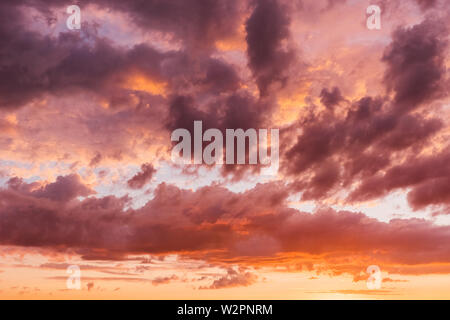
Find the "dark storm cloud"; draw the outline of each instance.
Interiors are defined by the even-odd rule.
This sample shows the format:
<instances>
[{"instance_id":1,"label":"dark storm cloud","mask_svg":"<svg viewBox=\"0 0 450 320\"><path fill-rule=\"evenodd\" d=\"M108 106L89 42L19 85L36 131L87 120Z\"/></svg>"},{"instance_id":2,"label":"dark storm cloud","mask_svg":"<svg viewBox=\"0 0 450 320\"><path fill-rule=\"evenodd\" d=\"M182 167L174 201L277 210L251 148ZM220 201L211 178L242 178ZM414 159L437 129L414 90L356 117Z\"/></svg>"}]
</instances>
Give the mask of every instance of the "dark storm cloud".
<instances>
[{"instance_id":1,"label":"dark storm cloud","mask_svg":"<svg viewBox=\"0 0 450 320\"><path fill-rule=\"evenodd\" d=\"M208 86L208 90L213 93L219 94L223 92L230 92L235 91L239 88L240 80L238 75L235 69L231 66L227 64L222 61L215 59L210 59L207 66L206 71L206 75L204 81L204 85Z\"/></svg>"},{"instance_id":2,"label":"dark storm cloud","mask_svg":"<svg viewBox=\"0 0 450 320\"><path fill-rule=\"evenodd\" d=\"M232 0L192 0L188 1L180 0L129 0L125 1L115 0L79 0L69 3L64 0L17 0L15 4L23 4L34 7L50 18L52 17L52 9L64 9L70 4L78 4L82 9L89 5L94 4L101 8L108 9L123 13L138 27L145 31L158 31L172 35L175 41L179 41L191 50L213 48L215 41L235 35L241 18L246 1Z\"/></svg>"},{"instance_id":3,"label":"dark storm cloud","mask_svg":"<svg viewBox=\"0 0 450 320\"><path fill-rule=\"evenodd\" d=\"M385 78L387 84L395 93L395 102L400 110L409 110L415 108L420 104L426 102L440 94L442 89L443 81L446 70L444 61L447 44L446 37L448 33L444 24L437 20L433 20L429 19L417 25L407 28L399 28L394 32L392 44L388 47L383 56L382 60L387 63L388 67L386 71Z\"/></svg>"},{"instance_id":4,"label":"dark storm cloud","mask_svg":"<svg viewBox=\"0 0 450 320\"><path fill-rule=\"evenodd\" d=\"M216 97L219 95L234 93L240 87L241 81L237 72L236 67L219 59L213 58L208 55L192 55L191 52L183 51L167 52L163 61L162 72L170 84L170 87L173 93L179 95L196 95L201 96L212 95Z\"/></svg>"},{"instance_id":5,"label":"dark storm cloud","mask_svg":"<svg viewBox=\"0 0 450 320\"><path fill-rule=\"evenodd\" d=\"M315 173L314 175L308 183L308 187L302 196L302 200L310 200L319 199L327 195L328 191L332 189L338 182L340 177L340 169L337 164L332 162L328 162L323 164Z\"/></svg>"},{"instance_id":6,"label":"dark storm cloud","mask_svg":"<svg viewBox=\"0 0 450 320\"><path fill-rule=\"evenodd\" d=\"M412 147L419 151L430 138L443 127L443 122L435 118L425 119L422 115L410 114L400 114L396 112L396 106L388 101L366 97L354 103L345 116L335 114L333 110L327 109L322 113L309 115L295 125L287 129L283 134L285 138L294 142L291 146L282 148L282 170L288 175L302 182L294 184L305 191L304 198L309 200L320 198L327 195L330 190L339 180L345 186L349 186L353 182L360 180L365 181L378 172L389 167L391 163L391 158L395 152L403 152L408 154ZM309 174L314 174L312 179L305 179ZM340 163L339 168L329 163ZM301 135L294 134L301 128Z\"/></svg>"},{"instance_id":7,"label":"dark storm cloud","mask_svg":"<svg viewBox=\"0 0 450 320\"><path fill-rule=\"evenodd\" d=\"M21 178L15 177L10 179L7 183L10 189L37 198L44 198L60 202L66 202L80 196L87 196L96 193L82 183L78 175L73 174L68 176L59 176L55 182L46 185L42 187L35 183L25 183Z\"/></svg>"},{"instance_id":8,"label":"dark storm cloud","mask_svg":"<svg viewBox=\"0 0 450 320\"><path fill-rule=\"evenodd\" d=\"M394 99L365 97L351 104L344 114L335 114L332 107L345 99L341 94L339 88L323 89L321 93L321 103L328 108L320 113L313 109L296 124L284 130L283 135L287 141L292 141L291 145L283 144L282 170L296 181L292 186L303 191L303 199L311 200L326 197L336 186L347 187L359 181L361 185L355 189L348 199L350 201L362 201L382 196L393 189L410 187L416 185L410 180L403 181L390 173L392 160L401 151L403 156L416 154L426 146L426 142L445 126L442 120L431 116L430 111L426 106L443 95L446 72L444 61L447 43L443 29L438 21L427 20L410 28L400 28L393 35L392 42L385 51L382 59L387 65L385 77L388 88L395 93ZM429 181L429 187L433 189L435 195L425 193L425 187L415 189L409 195L410 204L415 208L431 204L447 204L446 197L441 195L445 192L445 181L441 180ZM379 176L382 171L388 170L386 176ZM408 161L420 163L420 158ZM329 163L341 163L338 168ZM449 173L443 173L443 178Z\"/></svg>"},{"instance_id":9,"label":"dark storm cloud","mask_svg":"<svg viewBox=\"0 0 450 320\"><path fill-rule=\"evenodd\" d=\"M332 87L334 88L330 91L326 88L322 89L320 96L320 100L322 104L326 106L327 108L331 108L335 105L344 100L338 87Z\"/></svg>"},{"instance_id":10,"label":"dark storm cloud","mask_svg":"<svg viewBox=\"0 0 450 320\"><path fill-rule=\"evenodd\" d=\"M1 3L0 8L0 16L4 16L0 25L0 35L2 42L0 49L0 108L15 108L40 98L47 94L65 93L80 89L94 92L103 96L114 106L131 104L130 92L121 87L128 72L139 71L154 80L169 82L171 90L201 91L213 94L232 91L238 89L240 80L233 66L204 54L194 54L193 50L162 53L142 43L129 49L119 47L109 40L98 36L95 29L86 24L80 32L63 32L55 36L47 36L25 28L25 13L18 8L19 3ZM125 12L132 12L145 18L147 14L158 17L150 20L165 31L164 26L177 28L183 41L212 41L214 32L222 33L230 30L225 11L233 9L236 5L229 1L199 1L192 2L178 1L126 2L107 2L111 7L124 6ZM26 3L41 8L39 0ZM64 5L57 1L48 3L47 9L52 5ZM173 19L182 19L181 23L174 23ZM222 24L228 25L220 30Z\"/></svg>"},{"instance_id":11,"label":"dark storm cloud","mask_svg":"<svg viewBox=\"0 0 450 320\"><path fill-rule=\"evenodd\" d=\"M194 121L202 121L203 132L209 129L214 128L219 129L224 137L226 136L226 129L241 129L245 130L249 129L270 128L270 122L271 116L275 109L276 104L272 102L254 98L251 94L243 90L215 100L204 108L200 109L193 96L178 96L172 97L168 119L166 123L166 128L170 131L180 128L187 129L193 138L194 134ZM221 173L225 176L230 176L235 180L240 180L246 173L253 172L257 172L261 169L261 165L253 165L223 164ZM248 164L249 149L247 145L245 152L246 162ZM203 141L203 149L210 143ZM192 157L194 154L194 145L191 144ZM237 144L235 144L235 154L237 154ZM226 154L225 149L223 154Z\"/></svg>"},{"instance_id":12,"label":"dark storm cloud","mask_svg":"<svg viewBox=\"0 0 450 320\"><path fill-rule=\"evenodd\" d=\"M449 262L449 247L441 245L449 241L449 226L436 226L430 221L419 219L398 219L385 223L369 217L361 213L323 209L312 214L299 211L288 207L290 192L280 183L261 184L250 190L240 193L233 193L220 186L203 187L194 192L163 184L159 185L155 191L155 197L139 210L125 209L127 199L110 196L101 198L87 198L83 200L73 200L73 192L65 187L66 194L44 200L39 195L11 187L0 189L0 244L33 247L75 252L83 255L85 259L119 259L131 254L178 254L226 264L234 259L253 257L247 264L259 264L267 261L267 257L284 259L280 255L291 253L348 258L348 250L356 256L370 256L378 261L397 263L419 264L437 262ZM241 279L235 272L229 272L227 277L217 283L218 288L248 279L248 275ZM54 183L60 183L66 179L61 177ZM359 241L354 241L356 233Z\"/></svg>"},{"instance_id":13,"label":"dark storm cloud","mask_svg":"<svg viewBox=\"0 0 450 320\"><path fill-rule=\"evenodd\" d=\"M99 37L92 29L79 33L61 33L55 37L41 35L24 27L22 15L16 5L24 2L1 2L0 8L0 34L2 41L0 48L0 107L13 109L49 94L63 94L76 90L94 92L107 100L112 109L132 105L132 96L143 99L139 90L124 89L121 85L128 74L139 70L150 79L167 83L165 95L148 109L143 108L142 100L135 107L142 112L136 116L140 118L151 117L169 131L179 128L185 128L192 131L194 120L202 120L204 129L268 128L274 111L277 106L269 88L287 81L290 69L295 63L294 52L288 49L290 20L288 6L276 0L253 1L246 24L248 65L258 86L261 98L256 98L246 89L241 89L241 80L236 66L211 56L210 48L215 41L233 34L237 20L241 18L241 5L234 1L145 1L98 1L94 2L127 13L140 27L171 33L185 45L180 51L162 52L144 44L136 45L130 48L119 47L109 40ZM319 95L321 103L327 107L322 113L315 110L284 131L281 172L295 180L297 187L305 191L303 198L312 200L329 196L338 186L350 186L359 181L361 187L350 199L355 201L368 198L364 191L369 179L392 166L391 162L398 152L419 152L428 139L442 128L443 121L432 117L425 107L443 94L446 76L445 58L447 52L446 31L441 21L429 19L412 27L399 28L392 36L392 42L385 51L382 60L387 66L384 79L394 98L380 97L365 97L353 102L346 100L338 87L324 88ZM119 121L127 128L127 120L133 117L134 110L129 110L102 120L90 119L87 126L90 131L114 132ZM437 203L446 199L436 192L436 198L418 191L410 194L410 202L417 207L424 203ZM250 167L224 166L225 173L246 170ZM339 114L334 114L333 109L344 101L350 106ZM430 187L440 192L445 181L434 181ZM156 103L166 108L156 116L144 110L157 110ZM51 1L47 4L65 5L64 1ZM44 3L32 0L29 5Z\"/></svg>"},{"instance_id":14,"label":"dark storm cloud","mask_svg":"<svg viewBox=\"0 0 450 320\"><path fill-rule=\"evenodd\" d=\"M413 188L408 194L408 201L414 209L419 209L429 205L450 204L450 185L449 181L450 173L450 154L448 150L426 157L413 157L407 158L405 162L392 167L383 174L379 174L364 180L362 184L350 195L350 199L355 200L368 200L384 196L389 192L393 190L405 188Z\"/></svg>"},{"instance_id":15,"label":"dark storm cloud","mask_svg":"<svg viewBox=\"0 0 450 320\"><path fill-rule=\"evenodd\" d=\"M261 96L267 95L270 86L275 82L285 83L287 80L287 72L293 61L294 57L294 52L283 48L283 42L289 39L289 33L290 19L288 13L288 8L282 5L279 1L271 0L257 0L253 11L246 23L247 38L246 38L248 47L247 51L249 62L249 66L252 71L258 85Z\"/></svg>"},{"instance_id":16,"label":"dark storm cloud","mask_svg":"<svg viewBox=\"0 0 450 320\"><path fill-rule=\"evenodd\" d=\"M170 115L166 125L169 130L174 130L178 128L183 128L189 130L193 135L193 125L196 120L202 121L204 130L211 128L216 128L225 132L226 129L238 129L261 128L268 123L275 106L274 104L263 100L255 99L250 93L241 90L235 93L217 99L212 102L201 109L194 96L176 96L172 97L170 105Z\"/></svg>"},{"instance_id":17,"label":"dark storm cloud","mask_svg":"<svg viewBox=\"0 0 450 320\"><path fill-rule=\"evenodd\" d=\"M41 77L41 69L46 69L42 64L48 64L47 59L52 60L54 47L51 41L44 37L40 37L31 32L25 32L21 23L22 15L19 9L10 2L2 2L0 5L0 37L1 41L0 50L0 107L11 107L25 103L45 87L45 78ZM33 49L39 47L39 52Z\"/></svg>"},{"instance_id":18,"label":"dark storm cloud","mask_svg":"<svg viewBox=\"0 0 450 320\"><path fill-rule=\"evenodd\" d=\"M13 30L6 30L0 24L0 32L6 33L0 48L0 107L12 108L21 106L48 93L68 92L69 90L80 89L96 91L105 91L111 76L131 64L122 50L112 46L107 40L98 38L94 35L74 33L62 33L57 37L44 36L35 32L24 29L19 25ZM0 7L0 12L6 14L16 9ZM84 39L86 37L92 36L94 41L91 45ZM22 16L18 15L19 22Z\"/></svg>"},{"instance_id":19,"label":"dark storm cloud","mask_svg":"<svg viewBox=\"0 0 450 320\"><path fill-rule=\"evenodd\" d=\"M205 47L213 45L215 41L224 38L234 35L239 25L241 13L242 1L236 0L192 0L188 1L178 0L149 0L145 1L137 0L126 1L114 0L95 0L95 2L104 7L109 7L129 14L135 23L146 30L154 30L172 33L176 39L182 41L190 50L196 50L196 47Z\"/></svg>"}]
</instances>

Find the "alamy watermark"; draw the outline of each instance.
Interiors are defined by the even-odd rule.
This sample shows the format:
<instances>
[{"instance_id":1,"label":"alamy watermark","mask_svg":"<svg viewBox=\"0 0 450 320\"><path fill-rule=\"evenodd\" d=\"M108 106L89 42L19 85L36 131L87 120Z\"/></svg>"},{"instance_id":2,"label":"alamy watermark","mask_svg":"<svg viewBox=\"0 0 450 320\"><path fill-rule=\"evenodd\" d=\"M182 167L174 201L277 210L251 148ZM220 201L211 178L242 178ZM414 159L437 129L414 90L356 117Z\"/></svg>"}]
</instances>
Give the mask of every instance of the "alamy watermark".
<instances>
[{"instance_id":1,"label":"alamy watermark","mask_svg":"<svg viewBox=\"0 0 450 320\"><path fill-rule=\"evenodd\" d=\"M371 265L367 268L366 273L370 275L366 282L367 288L371 290L376 290L381 288L382 280L382 275L380 267L376 265Z\"/></svg>"},{"instance_id":2,"label":"alamy watermark","mask_svg":"<svg viewBox=\"0 0 450 320\"><path fill-rule=\"evenodd\" d=\"M70 274L66 282L66 285L67 289L72 290L80 290L81 288L81 271L79 266L77 265L71 265L67 268L66 273Z\"/></svg>"},{"instance_id":3,"label":"alamy watermark","mask_svg":"<svg viewBox=\"0 0 450 320\"><path fill-rule=\"evenodd\" d=\"M371 5L366 9L366 13L371 16L367 17L366 25L369 30L380 30L381 28L381 8L377 5Z\"/></svg>"},{"instance_id":4,"label":"alamy watermark","mask_svg":"<svg viewBox=\"0 0 450 320\"><path fill-rule=\"evenodd\" d=\"M225 141L221 130L213 128L207 130L203 133L202 121L194 121L194 136L192 141L191 133L186 129L180 128L173 131L171 136L171 140L178 143L172 148L172 161L178 164L202 164L213 165L232 164L245 165L243 164L269 166L263 168L263 174L268 175L274 175L278 172L279 164L279 129L270 129L270 156L268 156L269 147L268 138L268 129L260 129L258 130L250 128L245 131L242 129L225 129ZM203 142L211 142L206 146L203 150ZM248 149L248 163L245 155ZM194 153L192 158L192 143Z\"/></svg>"},{"instance_id":5,"label":"alamy watermark","mask_svg":"<svg viewBox=\"0 0 450 320\"><path fill-rule=\"evenodd\" d=\"M81 10L79 6L75 5L71 5L67 7L66 12L71 15L67 18L66 23L66 25L69 30L77 30L81 29Z\"/></svg>"}]
</instances>

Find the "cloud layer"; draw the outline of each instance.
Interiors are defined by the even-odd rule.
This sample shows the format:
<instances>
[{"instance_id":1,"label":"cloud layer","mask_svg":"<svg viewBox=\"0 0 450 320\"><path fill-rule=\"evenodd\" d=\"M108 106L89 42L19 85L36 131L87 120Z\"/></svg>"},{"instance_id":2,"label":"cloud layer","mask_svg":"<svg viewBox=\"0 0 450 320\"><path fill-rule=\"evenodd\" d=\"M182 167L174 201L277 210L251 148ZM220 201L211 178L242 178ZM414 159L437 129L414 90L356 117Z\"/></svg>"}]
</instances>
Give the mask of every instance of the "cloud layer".
<instances>
[{"instance_id":1,"label":"cloud layer","mask_svg":"<svg viewBox=\"0 0 450 320\"><path fill-rule=\"evenodd\" d=\"M295 270L338 275L349 272L357 280L367 264L383 264L387 270L403 274L449 273L449 225L435 220L450 213L449 92L449 57L448 34L450 13L445 1L376 1L382 8L382 30L370 31L365 28L365 4L351 4L347 1L222 0L78 1L84 16L80 32L65 29L65 1L7 1L0 3L0 236L0 246L74 254L88 260L125 261L128 256L149 254L161 257L171 254L221 267L226 272L201 289L216 289L251 286L262 279L252 268L281 266ZM260 166L227 165L220 167L201 165L178 166L170 162L171 132L181 127L193 133L194 121L202 121L203 131L215 127L225 134L225 129L280 128L280 170L274 178L261 177ZM392 219L394 212L384 212L386 207L395 208L388 198L399 194L406 204L397 218ZM156 286L185 280L180 275L161 275L151 281ZM368 203L383 206L379 218L359 209ZM315 210L294 209L312 203ZM90 282L89 291L97 290L97 282Z\"/></svg>"}]
</instances>

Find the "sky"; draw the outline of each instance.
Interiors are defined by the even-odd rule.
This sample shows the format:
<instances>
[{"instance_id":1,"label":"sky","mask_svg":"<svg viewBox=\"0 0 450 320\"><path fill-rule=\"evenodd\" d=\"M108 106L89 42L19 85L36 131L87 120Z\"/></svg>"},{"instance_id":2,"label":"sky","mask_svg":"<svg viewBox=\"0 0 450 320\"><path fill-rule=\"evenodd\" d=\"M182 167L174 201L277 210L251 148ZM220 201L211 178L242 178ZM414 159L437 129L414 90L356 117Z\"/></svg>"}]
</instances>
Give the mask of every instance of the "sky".
<instances>
[{"instance_id":1,"label":"sky","mask_svg":"<svg viewBox=\"0 0 450 320\"><path fill-rule=\"evenodd\" d=\"M450 299L450 60L449 49L450 8L448 0L89 0L1 0L0 9L0 299ZM279 129L279 144L269 142L270 150L279 150L279 169L267 175L264 164L179 164L172 158L172 133L179 128L194 136L194 121L202 121L203 131L214 129L225 136L228 129ZM80 7L81 28L68 28L71 4ZM367 20L374 17L366 10L371 4L380 8L380 28L369 28ZM376 266L377 274L371 274L369 266Z\"/></svg>"}]
</instances>

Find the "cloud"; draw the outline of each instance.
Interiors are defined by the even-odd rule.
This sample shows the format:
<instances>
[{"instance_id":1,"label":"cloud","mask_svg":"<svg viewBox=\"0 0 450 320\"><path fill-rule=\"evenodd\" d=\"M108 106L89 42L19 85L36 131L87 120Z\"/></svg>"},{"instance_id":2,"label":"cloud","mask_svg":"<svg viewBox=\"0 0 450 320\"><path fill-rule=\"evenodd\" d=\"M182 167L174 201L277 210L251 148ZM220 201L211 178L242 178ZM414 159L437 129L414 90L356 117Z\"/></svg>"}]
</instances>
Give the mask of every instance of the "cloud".
<instances>
[{"instance_id":1,"label":"cloud","mask_svg":"<svg viewBox=\"0 0 450 320\"><path fill-rule=\"evenodd\" d=\"M154 286L157 286L163 284L167 284L171 282L172 281L180 279L175 275L171 275L173 276L163 277L158 277L154 278L151 282Z\"/></svg>"},{"instance_id":2,"label":"cloud","mask_svg":"<svg viewBox=\"0 0 450 320\"><path fill-rule=\"evenodd\" d=\"M237 271L232 268L227 268L227 274L214 281L210 286L202 286L198 289L221 289L242 286L249 286L255 283L258 278L255 274L248 272L242 271Z\"/></svg>"},{"instance_id":3,"label":"cloud","mask_svg":"<svg viewBox=\"0 0 450 320\"><path fill-rule=\"evenodd\" d=\"M295 123L283 129L282 160L281 170L294 181L293 187L303 192L302 200L324 199L345 189L350 192L347 202L364 201L385 195L393 189L413 187L415 183L410 179L396 176L400 165L394 165L393 160L400 163L405 161L405 166L422 163L421 157L416 156L429 145L430 140L446 126L443 120L436 116L431 104L444 96L443 85L446 73L444 60L447 44L443 27L436 20L426 20L410 28L400 28L394 32L392 42L385 50L382 60L387 66L384 77L388 88L394 92L393 98L367 96L355 101L343 97L339 88L334 87L331 91L325 88L320 92L321 102L327 109L318 109L314 104L304 112ZM415 208L421 208L428 205L447 205L444 186L446 181L442 180L431 185L435 189L434 196L417 190L409 195L410 204ZM344 101L337 111L332 108ZM416 175L411 172L411 178Z\"/></svg>"},{"instance_id":4,"label":"cloud","mask_svg":"<svg viewBox=\"0 0 450 320\"><path fill-rule=\"evenodd\" d=\"M441 177L430 180L420 185L412 190L408 195L408 200L412 207L417 210L429 205L437 205L446 204L448 207L450 204L450 197L449 193L450 189L450 180L448 176L446 177Z\"/></svg>"},{"instance_id":5,"label":"cloud","mask_svg":"<svg viewBox=\"0 0 450 320\"><path fill-rule=\"evenodd\" d=\"M302 1L262 0L248 1L220 0L78 1L92 16L78 33L37 27L26 10L35 8L48 20L68 4L58 0L2 1L0 8L0 116L0 140L5 168L1 170L0 209L0 245L36 252L77 254L85 260L125 261L130 254L170 255L200 260L228 271L205 288L215 289L254 284L258 278L246 268L263 266L336 275L348 273L356 276L368 262L382 265L383 270L405 274L450 273L449 228L425 219L394 219L385 223L359 212L337 211L323 206L309 213L292 208L290 196L301 194L300 200L316 204L343 202L347 204L379 199L400 190L414 211L438 206L446 214L450 205L450 159L446 137L448 129L446 108L439 105L448 98L447 20L434 17L446 1L414 1L430 14L425 18L415 5L402 7L397 16L410 25L397 28L385 49L392 16L384 16L383 31L366 37L366 30L355 30L361 37L353 37L350 28L362 27L348 19L328 33L330 19L343 13L343 1ZM280 128L280 181L250 187L258 178L259 166L224 165L217 182L191 190L161 182L154 190L154 197L138 209L130 208L129 189L143 189L155 174L155 162L165 158L171 145L170 131L184 127L192 133L194 120L202 120L203 129ZM125 25L132 26L132 38L123 24L94 25L102 19L103 11L119 15ZM113 278L157 284L178 280L174 276L150 278ZM142 164L140 172L130 178L120 167ZM230 192L229 176L247 191ZM218 45L236 37L241 41L239 48ZM41 268L64 268L64 264L48 264ZM197 168L196 174L210 171ZM115 196L103 194L113 189ZM353 5L351 15L360 8ZM182 167L183 174L192 168Z\"/></svg>"},{"instance_id":6,"label":"cloud","mask_svg":"<svg viewBox=\"0 0 450 320\"><path fill-rule=\"evenodd\" d=\"M0 236L0 244L51 249L60 251L65 249L80 254L86 259L106 260L123 258L130 254L149 253L157 255L175 253L183 256L215 262L240 261L245 264L257 266L263 264L266 258L279 259L292 253L315 257L315 264L330 263L323 257L330 256L335 262L352 252L355 261L368 257L381 265L450 263L447 244L449 232L449 226L439 226L422 219L394 219L387 223L368 217L362 213L321 209L312 214L287 207L288 190L280 184L268 183L237 195L219 186L204 187L196 191L183 190L164 184L159 185L155 191L155 197L142 208L124 210L127 200L113 197L89 198L68 205L55 201L43 201L35 195L25 191L8 188L1 191L0 227L5 230ZM272 248L265 251L261 250L250 258L246 249L249 245L264 248ZM103 255L94 254L103 251ZM360 272L352 269L347 271Z\"/></svg>"},{"instance_id":7,"label":"cloud","mask_svg":"<svg viewBox=\"0 0 450 320\"><path fill-rule=\"evenodd\" d=\"M327 108L331 108L335 105L344 100L338 87L332 87L334 88L330 91L326 88L322 89L320 96L320 100L322 104L326 106Z\"/></svg>"},{"instance_id":8,"label":"cloud","mask_svg":"<svg viewBox=\"0 0 450 320\"><path fill-rule=\"evenodd\" d=\"M138 173L132 178L127 182L129 187L133 189L139 189L141 188L150 181L152 177L156 170L154 168L151 164L143 164L141 167L141 172Z\"/></svg>"},{"instance_id":9,"label":"cloud","mask_svg":"<svg viewBox=\"0 0 450 320\"><path fill-rule=\"evenodd\" d=\"M66 202L80 196L87 196L95 193L93 190L83 184L79 176L75 174L65 176L59 176L55 182L38 187L38 184L34 183L29 184L24 182L21 178L15 177L8 180L7 184L11 189L28 194L36 198L44 198L60 202Z\"/></svg>"},{"instance_id":10,"label":"cloud","mask_svg":"<svg viewBox=\"0 0 450 320\"><path fill-rule=\"evenodd\" d=\"M447 32L445 24L440 23L438 19L434 20L428 19L419 24L409 28L399 28L393 34L393 40L390 46L386 50L383 56L382 60L387 63L388 67L384 78L390 89L395 92L395 96L394 100L400 110L408 110L416 108L420 104L426 102L440 94L442 89L443 80L446 69L444 64L445 50L447 46L446 36Z\"/></svg>"},{"instance_id":11,"label":"cloud","mask_svg":"<svg viewBox=\"0 0 450 320\"><path fill-rule=\"evenodd\" d=\"M288 39L290 21L288 8L278 1L270 0L257 0L252 14L246 22L247 39L247 52L249 60L249 66L253 73L257 83L261 96L267 95L270 85L276 82L283 84L287 79L286 72L292 63L294 56L293 51L282 48L282 42Z\"/></svg>"},{"instance_id":12,"label":"cloud","mask_svg":"<svg viewBox=\"0 0 450 320\"><path fill-rule=\"evenodd\" d=\"M174 0L165 1L151 0L144 3L138 0L133 0L125 2L120 1L100 0L94 1L101 6L111 8L128 14L133 22L139 27L146 31L155 30L171 34L178 41L180 41L191 50L195 51L199 48L209 48L213 47L216 41L223 39L236 34L242 12L242 2L235 0L221 0L215 1L195 0L188 3L184 1Z\"/></svg>"},{"instance_id":13,"label":"cloud","mask_svg":"<svg viewBox=\"0 0 450 320\"><path fill-rule=\"evenodd\" d=\"M382 170L387 170L391 165L391 158L397 151L407 155L410 149L423 147L427 141L443 127L442 121L436 118L423 119L420 115L401 115L393 111L393 105L380 99L366 97L354 103L344 115L334 112L328 108L322 112L310 114L282 132L283 143L282 148L282 162L281 169L284 173L297 181L295 185L300 190L305 191L305 199L319 199L334 192L333 187L345 187L361 180L362 185L369 181ZM352 196L351 201L363 199ZM287 143L292 140L292 144Z\"/></svg>"},{"instance_id":14,"label":"cloud","mask_svg":"<svg viewBox=\"0 0 450 320\"><path fill-rule=\"evenodd\" d=\"M351 199L364 200L373 199L384 195L393 190L409 187L413 189L408 193L408 201L414 209L419 209L429 205L449 204L450 200L448 196L449 192L448 176L450 175L450 154L446 151L425 157L412 156L403 163L392 167L383 174L377 175L363 182L350 196Z\"/></svg>"},{"instance_id":15,"label":"cloud","mask_svg":"<svg viewBox=\"0 0 450 320\"><path fill-rule=\"evenodd\" d=\"M17 108L35 100L42 99L46 93L66 93L78 89L98 91L105 91L105 84L113 74L124 67L126 63L122 50L115 48L107 40L98 38L87 29L82 33L62 33L54 37L29 30L24 25L25 16L16 5L8 3L0 5L0 14L10 16L10 21L0 24L0 33L3 34L4 44L0 61L1 68L0 75L0 108ZM92 38L93 42L92 47L86 42L84 37ZM23 54L23 47L27 47L26 54Z\"/></svg>"}]
</instances>

